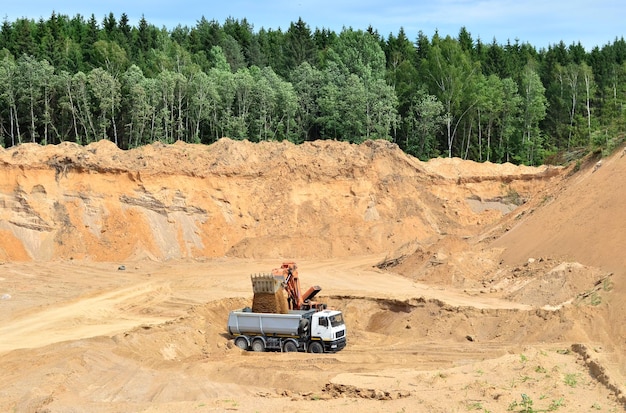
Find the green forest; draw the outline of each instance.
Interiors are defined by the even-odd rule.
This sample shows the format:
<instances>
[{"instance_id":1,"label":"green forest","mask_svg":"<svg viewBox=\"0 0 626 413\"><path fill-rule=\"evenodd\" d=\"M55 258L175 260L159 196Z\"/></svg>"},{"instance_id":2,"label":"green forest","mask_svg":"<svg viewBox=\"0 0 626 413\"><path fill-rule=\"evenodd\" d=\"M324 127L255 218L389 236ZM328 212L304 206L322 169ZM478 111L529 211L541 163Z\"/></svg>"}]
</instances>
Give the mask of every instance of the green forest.
<instances>
[{"instance_id":1,"label":"green forest","mask_svg":"<svg viewBox=\"0 0 626 413\"><path fill-rule=\"evenodd\" d=\"M159 28L142 18L132 27L126 14L109 14L101 20L53 13L48 19L3 21L0 36L0 142L5 148L30 141L44 145L69 141L84 145L106 138L124 150L155 142L172 143L176 141L209 144L223 137L254 141L290 141L296 143L320 139L328 139L359 143L373 138L393 141L405 152L424 160L440 156L486 161L533 165L564 162L574 154L612 150L624 140L626 92L626 43L622 37L588 51L579 44L557 44L538 50L526 42L484 43L462 27L457 37L419 34L416 39L408 39L403 29L384 37L373 26L365 30L343 29L339 33L323 28L312 28L300 18L286 30L256 29L250 21L230 18L222 23L201 17L193 27Z\"/></svg>"}]
</instances>

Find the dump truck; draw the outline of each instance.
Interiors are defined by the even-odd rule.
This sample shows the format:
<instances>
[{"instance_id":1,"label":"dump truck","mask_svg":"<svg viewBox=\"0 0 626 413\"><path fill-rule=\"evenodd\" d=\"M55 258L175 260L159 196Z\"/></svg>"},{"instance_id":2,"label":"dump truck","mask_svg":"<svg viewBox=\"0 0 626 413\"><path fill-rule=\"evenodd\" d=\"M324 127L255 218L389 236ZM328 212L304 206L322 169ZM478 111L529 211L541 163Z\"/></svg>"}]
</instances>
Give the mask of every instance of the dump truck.
<instances>
[{"instance_id":1,"label":"dump truck","mask_svg":"<svg viewBox=\"0 0 626 413\"><path fill-rule=\"evenodd\" d=\"M314 353L335 352L343 349L346 345L346 328L341 311L327 309L319 311L314 309L306 310L291 310L286 314L252 312L251 308L247 307L243 309L231 311L229 315L227 327L228 331L234 338L235 345L244 350L251 350L256 352L273 351L294 352L298 351Z\"/></svg>"},{"instance_id":2,"label":"dump truck","mask_svg":"<svg viewBox=\"0 0 626 413\"><path fill-rule=\"evenodd\" d=\"M299 351L317 353L340 351L346 344L346 328L341 311L327 309L327 305L311 300L322 289L318 286L310 287L305 293L301 293L296 263L287 261L269 274L250 275L254 294L252 306L230 312L227 325L228 332L234 339L235 345L243 350L292 352Z\"/></svg>"}]
</instances>

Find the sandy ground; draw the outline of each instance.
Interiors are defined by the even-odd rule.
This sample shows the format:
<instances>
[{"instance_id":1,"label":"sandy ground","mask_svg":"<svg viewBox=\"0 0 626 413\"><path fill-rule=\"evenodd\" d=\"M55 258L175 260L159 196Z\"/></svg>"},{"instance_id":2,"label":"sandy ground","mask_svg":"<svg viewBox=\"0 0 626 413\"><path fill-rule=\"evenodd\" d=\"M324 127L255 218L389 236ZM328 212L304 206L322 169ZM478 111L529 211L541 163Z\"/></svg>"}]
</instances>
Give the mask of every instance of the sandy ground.
<instances>
[{"instance_id":1,"label":"sandy ground","mask_svg":"<svg viewBox=\"0 0 626 413\"><path fill-rule=\"evenodd\" d=\"M434 160L426 164L405 156L384 142L357 146L330 142L299 147L283 144L256 145L225 140L210 148L190 145L154 146L124 153L103 142L82 149L68 144L44 148L27 145L0 153L3 178L0 188L0 369L0 411L15 412L281 412L316 412L323 410L377 412L438 412L625 411L625 350L624 215L626 159L615 155L596 168L594 159L577 170L468 163L458 160ZM302 286L321 285L319 299L344 312L348 331L348 346L336 354L252 353L234 347L225 327L228 311L252 304L251 274L267 272L284 260L297 260Z\"/></svg>"},{"instance_id":2,"label":"sandy ground","mask_svg":"<svg viewBox=\"0 0 626 413\"><path fill-rule=\"evenodd\" d=\"M324 286L322 298L332 306L344 311L349 331L347 348L339 353L322 355L243 352L232 345L224 329L228 311L251 301L249 273L275 265L271 260L253 261L235 259L166 263L147 261L124 263L125 271L110 263L3 264L3 286L11 281L14 294L2 303L0 362L5 374L0 392L1 411L303 411L358 408L365 411L503 411L530 398L537 410L558 407L563 411L620 411L622 407L603 384L592 378L582 356L572 350L571 338L543 343L524 337L562 315L534 314L530 307L488 296L472 297L462 291L432 287L372 268L382 257L370 256L299 263L303 285L316 281ZM604 356L601 342L587 351L595 359ZM522 330L503 338L514 324ZM490 329L494 337L481 337Z\"/></svg>"}]
</instances>

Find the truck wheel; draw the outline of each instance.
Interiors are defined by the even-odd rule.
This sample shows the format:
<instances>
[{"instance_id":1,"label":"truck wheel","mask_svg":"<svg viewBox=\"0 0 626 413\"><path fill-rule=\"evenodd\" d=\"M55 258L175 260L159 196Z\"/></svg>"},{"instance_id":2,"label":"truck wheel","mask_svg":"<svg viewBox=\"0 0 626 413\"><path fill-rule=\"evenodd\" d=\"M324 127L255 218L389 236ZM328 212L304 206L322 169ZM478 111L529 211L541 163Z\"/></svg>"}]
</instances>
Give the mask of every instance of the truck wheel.
<instances>
[{"instance_id":1,"label":"truck wheel","mask_svg":"<svg viewBox=\"0 0 626 413\"><path fill-rule=\"evenodd\" d=\"M298 351L296 343L295 343L292 341L288 341L284 344L283 351L286 352L296 352Z\"/></svg>"},{"instance_id":2,"label":"truck wheel","mask_svg":"<svg viewBox=\"0 0 626 413\"><path fill-rule=\"evenodd\" d=\"M238 337L235 341L235 345L239 348L243 350L248 350L248 343L245 337Z\"/></svg>"},{"instance_id":3,"label":"truck wheel","mask_svg":"<svg viewBox=\"0 0 626 413\"><path fill-rule=\"evenodd\" d=\"M256 352L264 352L265 350L265 346L264 342L260 339L256 339L258 340L254 340L252 344L252 350Z\"/></svg>"},{"instance_id":4,"label":"truck wheel","mask_svg":"<svg viewBox=\"0 0 626 413\"><path fill-rule=\"evenodd\" d=\"M313 342L309 344L309 349L308 349L310 353L323 353L323 347L321 343L317 342Z\"/></svg>"}]
</instances>

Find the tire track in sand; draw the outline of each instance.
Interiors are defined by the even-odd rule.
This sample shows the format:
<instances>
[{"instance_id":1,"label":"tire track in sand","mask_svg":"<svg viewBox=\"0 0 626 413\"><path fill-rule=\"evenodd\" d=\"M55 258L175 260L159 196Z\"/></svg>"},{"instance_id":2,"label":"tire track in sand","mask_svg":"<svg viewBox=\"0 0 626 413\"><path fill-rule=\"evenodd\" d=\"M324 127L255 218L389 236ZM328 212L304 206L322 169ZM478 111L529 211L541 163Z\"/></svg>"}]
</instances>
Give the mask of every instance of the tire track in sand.
<instances>
[{"instance_id":1,"label":"tire track in sand","mask_svg":"<svg viewBox=\"0 0 626 413\"><path fill-rule=\"evenodd\" d=\"M141 324L160 323L172 318L154 311L155 305L163 302L171 297L169 284L159 284L148 282L87 297L81 297L64 304L57 304L50 308L43 308L37 311L32 311L27 315L9 320L7 324L0 326L0 353L22 348L35 348L58 342L107 335L113 335Z\"/></svg>"}]
</instances>

